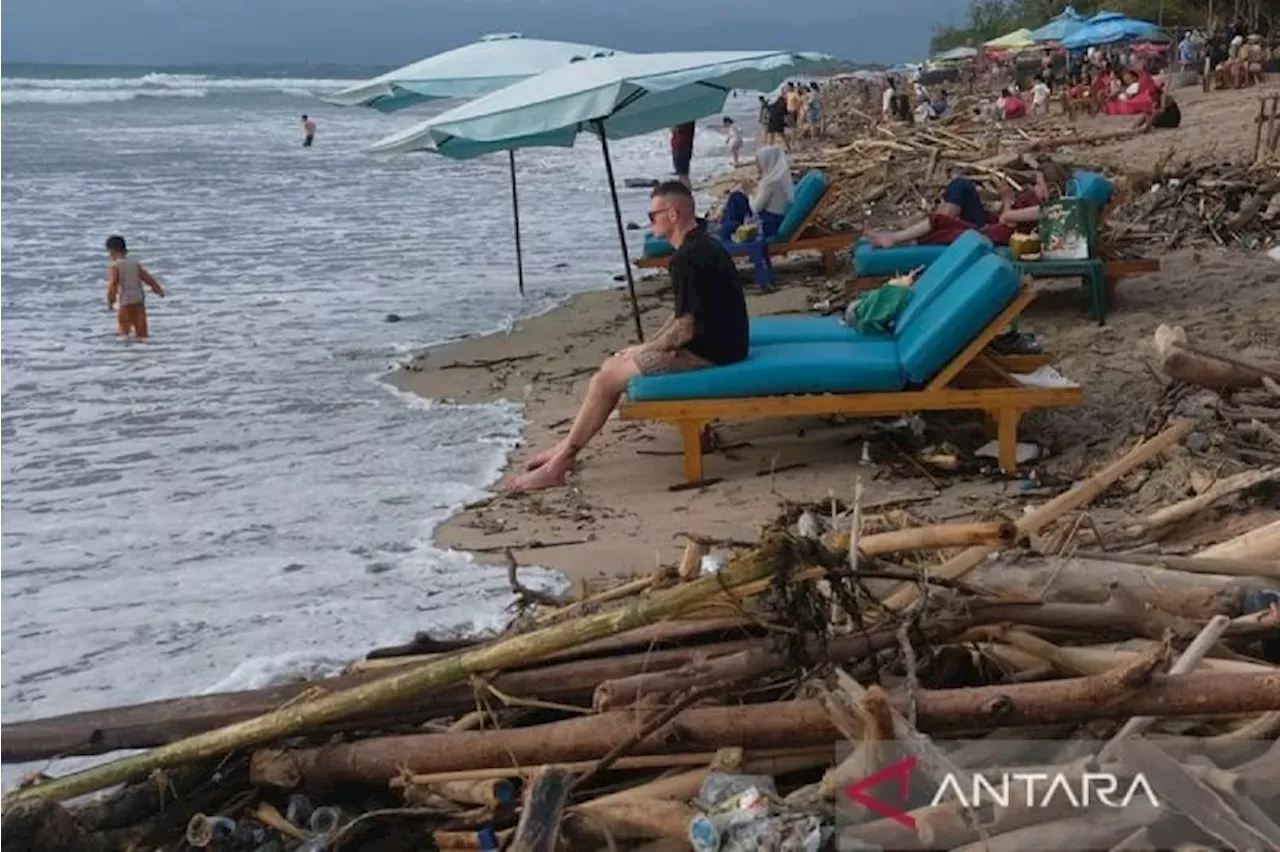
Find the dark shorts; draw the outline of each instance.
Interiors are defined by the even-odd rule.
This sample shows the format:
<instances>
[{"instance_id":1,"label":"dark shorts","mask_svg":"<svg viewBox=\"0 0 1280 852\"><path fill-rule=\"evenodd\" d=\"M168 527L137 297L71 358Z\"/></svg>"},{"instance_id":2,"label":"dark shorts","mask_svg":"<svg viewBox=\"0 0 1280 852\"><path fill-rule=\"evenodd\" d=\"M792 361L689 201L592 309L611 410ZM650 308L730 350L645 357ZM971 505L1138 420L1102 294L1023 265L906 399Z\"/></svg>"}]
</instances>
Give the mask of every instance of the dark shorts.
<instances>
[{"instance_id":1,"label":"dark shorts","mask_svg":"<svg viewBox=\"0 0 1280 852\"><path fill-rule=\"evenodd\" d=\"M303 142L303 147L311 147L313 142L314 136L312 135L305 135Z\"/></svg>"},{"instance_id":2,"label":"dark shorts","mask_svg":"<svg viewBox=\"0 0 1280 852\"><path fill-rule=\"evenodd\" d=\"M776 120L770 120L767 125L767 132L777 134L784 133L786 128L785 119L779 118Z\"/></svg>"},{"instance_id":3,"label":"dark shorts","mask_svg":"<svg viewBox=\"0 0 1280 852\"><path fill-rule=\"evenodd\" d=\"M789 112L786 113L785 122L786 127L793 128L797 125L797 113Z\"/></svg>"},{"instance_id":4,"label":"dark shorts","mask_svg":"<svg viewBox=\"0 0 1280 852\"><path fill-rule=\"evenodd\" d=\"M692 148L673 149L672 154L672 161L675 174L683 176L689 175L692 156L693 153Z\"/></svg>"},{"instance_id":5,"label":"dark shorts","mask_svg":"<svg viewBox=\"0 0 1280 852\"><path fill-rule=\"evenodd\" d=\"M660 351L647 350L636 355L636 363L642 375L649 376L692 371L717 366L685 349Z\"/></svg>"}]
</instances>

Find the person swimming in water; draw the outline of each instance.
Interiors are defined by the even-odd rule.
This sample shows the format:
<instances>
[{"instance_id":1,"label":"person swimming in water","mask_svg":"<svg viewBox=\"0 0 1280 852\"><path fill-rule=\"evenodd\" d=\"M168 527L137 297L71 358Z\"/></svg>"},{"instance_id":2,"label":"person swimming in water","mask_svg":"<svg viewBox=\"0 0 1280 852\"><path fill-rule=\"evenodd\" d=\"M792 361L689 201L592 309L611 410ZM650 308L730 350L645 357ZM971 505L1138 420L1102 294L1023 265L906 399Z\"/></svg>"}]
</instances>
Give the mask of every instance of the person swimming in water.
<instances>
[{"instance_id":1,"label":"person swimming in water","mask_svg":"<svg viewBox=\"0 0 1280 852\"><path fill-rule=\"evenodd\" d=\"M305 114L301 116L301 123L303 135L303 147L311 147L317 130L316 122Z\"/></svg>"}]
</instances>

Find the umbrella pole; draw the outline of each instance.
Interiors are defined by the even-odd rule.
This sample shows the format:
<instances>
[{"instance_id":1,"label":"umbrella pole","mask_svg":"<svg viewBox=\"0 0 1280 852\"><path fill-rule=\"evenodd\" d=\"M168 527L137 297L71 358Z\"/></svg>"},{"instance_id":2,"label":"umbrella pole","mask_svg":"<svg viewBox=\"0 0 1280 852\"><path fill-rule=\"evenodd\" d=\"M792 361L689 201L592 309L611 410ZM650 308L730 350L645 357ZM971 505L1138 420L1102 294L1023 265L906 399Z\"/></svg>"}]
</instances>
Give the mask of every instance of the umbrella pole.
<instances>
[{"instance_id":1,"label":"umbrella pole","mask_svg":"<svg viewBox=\"0 0 1280 852\"><path fill-rule=\"evenodd\" d=\"M638 340L643 344L644 338L641 320L641 314L636 293L624 228L612 165L604 126L602 122L596 120L595 125L600 138L613 206L617 231L624 263L624 267Z\"/></svg>"},{"instance_id":2,"label":"umbrella pole","mask_svg":"<svg viewBox=\"0 0 1280 852\"><path fill-rule=\"evenodd\" d=\"M514 149L510 149L509 154L509 162L515 237L515 246L517 259L518 287L521 296L525 295L523 267L519 209Z\"/></svg>"}]
</instances>

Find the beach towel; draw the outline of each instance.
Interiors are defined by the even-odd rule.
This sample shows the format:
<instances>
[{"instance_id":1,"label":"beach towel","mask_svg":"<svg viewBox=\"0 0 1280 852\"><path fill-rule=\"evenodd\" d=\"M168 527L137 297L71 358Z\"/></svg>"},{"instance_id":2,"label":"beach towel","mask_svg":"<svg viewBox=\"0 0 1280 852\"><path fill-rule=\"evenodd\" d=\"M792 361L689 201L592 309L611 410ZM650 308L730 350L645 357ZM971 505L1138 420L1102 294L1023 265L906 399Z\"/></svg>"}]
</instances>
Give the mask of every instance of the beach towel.
<instances>
[{"instance_id":1,"label":"beach towel","mask_svg":"<svg viewBox=\"0 0 1280 852\"><path fill-rule=\"evenodd\" d=\"M844 323L864 335L889 335L893 333L898 319L909 303L913 292L909 286L887 284L862 295L845 310Z\"/></svg>"}]
</instances>

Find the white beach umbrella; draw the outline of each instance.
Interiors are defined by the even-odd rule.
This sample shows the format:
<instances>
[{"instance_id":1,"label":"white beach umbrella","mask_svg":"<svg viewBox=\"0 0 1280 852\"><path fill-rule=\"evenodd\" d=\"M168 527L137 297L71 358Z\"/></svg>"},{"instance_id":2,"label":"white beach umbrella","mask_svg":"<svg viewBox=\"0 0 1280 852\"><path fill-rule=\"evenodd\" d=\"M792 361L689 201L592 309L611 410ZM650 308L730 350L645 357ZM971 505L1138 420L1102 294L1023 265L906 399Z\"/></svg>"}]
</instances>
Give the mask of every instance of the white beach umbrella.
<instances>
[{"instance_id":1,"label":"white beach umbrella","mask_svg":"<svg viewBox=\"0 0 1280 852\"><path fill-rule=\"evenodd\" d=\"M607 140L644 134L719 113L733 89L772 91L790 77L821 72L834 66L833 58L821 54L772 51L707 51L695 52L620 55L588 59L550 70L458 107L378 142L373 150L381 152L433 151L459 160L490 153L528 147L572 147L579 133L588 131L601 142L638 336L644 339Z\"/></svg>"},{"instance_id":2,"label":"white beach umbrella","mask_svg":"<svg viewBox=\"0 0 1280 852\"><path fill-rule=\"evenodd\" d=\"M341 106L362 106L390 113L427 102L444 99L467 99L485 95L553 68L585 59L611 56L618 52L607 48L577 43L525 38L517 33L487 35L475 42L412 63L324 97L325 102ZM513 151L509 158L511 181L519 293L525 293L514 155Z\"/></svg>"},{"instance_id":3,"label":"white beach umbrella","mask_svg":"<svg viewBox=\"0 0 1280 852\"><path fill-rule=\"evenodd\" d=\"M525 38L514 33L487 35L475 42L428 57L324 97L324 101L341 106L365 106L384 112L393 112L428 101L451 98L468 99L485 95L557 66L566 65L575 60L612 55L616 51L593 45Z\"/></svg>"}]
</instances>

